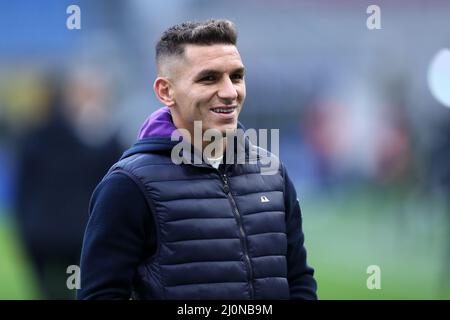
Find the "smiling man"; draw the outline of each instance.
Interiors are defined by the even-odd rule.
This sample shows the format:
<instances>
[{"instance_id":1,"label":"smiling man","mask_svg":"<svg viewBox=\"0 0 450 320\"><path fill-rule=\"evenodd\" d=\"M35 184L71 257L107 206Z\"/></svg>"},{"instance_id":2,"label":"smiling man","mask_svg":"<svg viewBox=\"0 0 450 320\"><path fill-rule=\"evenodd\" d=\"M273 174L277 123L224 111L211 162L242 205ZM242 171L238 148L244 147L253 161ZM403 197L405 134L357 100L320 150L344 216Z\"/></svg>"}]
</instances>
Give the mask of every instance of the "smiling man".
<instances>
[{"instance_id":1,"label":"smiling man","mask_svg":"<svg viewBox=\"0 0 450 320\"><path fill-rule=\"evenodd\" d=\"M236 29L229 20L209 20L204 22L187 22L172 27L165 31L156 46L156 57L158 76L154 83L155 94L164 106L152 114L144 123L137 141L109 171L94 192L90 206L90 216L85 235L81 260L81 288L78 292L79 299L316 299L316 283L313 277L314 270L307 265L300 208L295 189L282 164L271 175L261 175L261 154L248 138L228 135L242 126L237 120L246 96L243 64L236 45ZM199 122L203 133L212 130L218 133L215 137L219 145L209 157L200 151L212 142L203 138L197 149L195 128ZM182 149L183 163L175 163L172 151L179 142L171 138L178 132L181 142L191 147ZM247 163L228 162L228 158L235 159L241 145ZM200 163L191 161L199 152Z\"/></svg>"}]
</instances>

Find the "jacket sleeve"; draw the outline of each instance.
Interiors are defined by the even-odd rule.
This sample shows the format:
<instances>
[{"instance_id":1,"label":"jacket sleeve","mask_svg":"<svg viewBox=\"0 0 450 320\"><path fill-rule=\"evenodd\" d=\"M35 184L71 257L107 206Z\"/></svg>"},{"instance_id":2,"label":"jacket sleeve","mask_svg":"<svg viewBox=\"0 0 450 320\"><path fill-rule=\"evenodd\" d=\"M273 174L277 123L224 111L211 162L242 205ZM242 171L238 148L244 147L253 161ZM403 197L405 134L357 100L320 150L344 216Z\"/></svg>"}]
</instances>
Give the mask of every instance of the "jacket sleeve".
<instances>
[{"instance_id":1,"label":"jacket sleeve","mask_svg":"<svg viewBox=\"0 0 450 320\"><path fill-rule=\"evenodd\" d=\"M77 292L77 299L130 299L132 290L133 279L135 278L137 269L141 262L155 251L154 244L154 226L145 197L133 180L124 174L120 173L114 173L99 184L93 194L90 206L90 217L86 228L81 256L80 269L81 277L80 288Z\"/></svg>"},{"instance_id":2,"label":"jacket sleeve","mask_svg":"<svg viewBox=\"0 0 450 320\"><path fill-rule=\"evenodd\" d=\"M302 218L301 211L295 188L284 167L282 166L285 180L285 191L284 195L285 199L286 219L288 250L287 254L288 274L288 279L291 299L298 299L313 300L317 299L317 284L314 278L314 269L307 265L307 253L304 244L304 236L302 228Z\"/></svg>"}]
</instances>

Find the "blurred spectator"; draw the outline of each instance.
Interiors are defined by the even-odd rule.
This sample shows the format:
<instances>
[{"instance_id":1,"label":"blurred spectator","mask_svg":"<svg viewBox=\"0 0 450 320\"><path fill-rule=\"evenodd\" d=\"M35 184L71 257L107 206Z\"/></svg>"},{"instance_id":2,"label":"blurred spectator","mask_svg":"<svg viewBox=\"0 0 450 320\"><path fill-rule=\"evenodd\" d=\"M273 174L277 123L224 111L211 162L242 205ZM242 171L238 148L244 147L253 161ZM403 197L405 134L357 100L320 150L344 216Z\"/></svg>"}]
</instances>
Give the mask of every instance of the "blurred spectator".
<instances>
[{"instance_id":1,"label":"blurred spectator","mask_svg":"<svg viewBox=\"0 0 450 320\"><path fill-rule=\"evenodd\" d=\"M446 217L445 226L445 236L446 234L443 256L442 270L440 276L440 288L443 294L450 294L450 276L449 272L450 268L450 164L450 116L446 115L436 127L435 130L438 136L433 143L431 154L427 162L427 173L430 177L431 184L426 186L437 198L442 198L444 203L444 208Z\"/></svg>"},{"instance_id":2,"label":"blurred spectator","mask_svg":"<svg viewBox=\"0 0 450 320\"><path fill-rule=\"evenodd\" d=\"M335 101L320 101L309 105L304 112L304 117L301 121L300 127L305 137L306 142L309 146L315 161L317 175L317 179L321 186L325 188L334 186L344 172L340 165L345 155L351 151L350 128L350 117L344 106Z\"/></svg>"},{"instance_id":3,"label":"blurred spectator","mask_svg":"<svg viewBox=\"0 0 450 320\"><path fill-rule=\"evenodd\" d=\"M48 121L24 134L20 141L17 159L18 180L16 209L18 222L27 252L35 268L44 298L51 299L64 299L74 297L74 292L66 288L67 270L68 265L78 265L84 229L87 218L87 211L90 195L96 185L112 163L116 161L120 155L120 146L108 122L109 91L105 81L97 71L87 68L80 68L71 73L63 84L51 83L54 94L51 100L51 111Z\"/></svg>"},{"instance_id":4,"label":"blurred spectator","mask_svg":"<svg viewBox=\"0 0 450 320\"><path fill-rule=\"evenodd\" d=\"M377 136L375 148L376 164L376 178L379 182L387 184L391 183L407 181L413 174L413 168L411 128L407 120L407 115L404 107L400 105L389 105L384 108L383 120Z\"/></svg>"}]
</instances>

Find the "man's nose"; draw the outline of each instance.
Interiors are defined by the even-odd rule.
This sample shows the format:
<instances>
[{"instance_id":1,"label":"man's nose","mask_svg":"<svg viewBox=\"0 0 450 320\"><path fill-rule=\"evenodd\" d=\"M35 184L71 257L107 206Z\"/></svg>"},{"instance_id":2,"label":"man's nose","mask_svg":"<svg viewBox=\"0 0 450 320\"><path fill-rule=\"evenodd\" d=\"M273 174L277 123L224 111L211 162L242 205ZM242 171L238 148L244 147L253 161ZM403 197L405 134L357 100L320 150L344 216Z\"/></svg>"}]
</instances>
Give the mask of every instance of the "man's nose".
<instances>
[{"instance_id":1,"label":"man's nose","mask_svg":"<svg viewBox=\"0 0 450 320\"><path fill-rule=\"evenodd\" d=\"M238 95L238 93L233 83L229 77L224 77L224 81L221 81L218 93L219 98L226 100L231 100L233 101L237 99Z\"/></svg>"}]
</instances>

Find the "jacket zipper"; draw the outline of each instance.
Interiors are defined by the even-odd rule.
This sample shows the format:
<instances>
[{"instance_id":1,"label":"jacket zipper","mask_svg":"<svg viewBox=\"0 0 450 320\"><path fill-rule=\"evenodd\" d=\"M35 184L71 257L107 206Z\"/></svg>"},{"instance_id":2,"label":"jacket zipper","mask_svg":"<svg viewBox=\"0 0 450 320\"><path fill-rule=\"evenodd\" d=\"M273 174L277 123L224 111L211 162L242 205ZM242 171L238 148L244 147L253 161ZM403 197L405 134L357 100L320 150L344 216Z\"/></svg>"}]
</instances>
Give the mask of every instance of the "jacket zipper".
<instances>
[{"instance_id":1,"label":"jacket zipper","mask_svg":"<svg viewBox=\"0 0 450 320\"><path fill-rule=\"evenodd\" d=\"M237 221L240 233L241 243L243 248L245 260L249 271L249 277L248 281L250 290L250 299L254 299L253 275L253 272L251 263L248 252L248 248L246 240L246 236L243 227L242 219L234 199L231 193L231 190L228 182L226 173L222 173L218 172L224 184L224 189L230 202L232 206L233 212Z\"/></svg>"}]
</instances>

